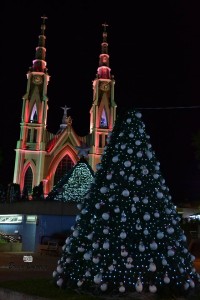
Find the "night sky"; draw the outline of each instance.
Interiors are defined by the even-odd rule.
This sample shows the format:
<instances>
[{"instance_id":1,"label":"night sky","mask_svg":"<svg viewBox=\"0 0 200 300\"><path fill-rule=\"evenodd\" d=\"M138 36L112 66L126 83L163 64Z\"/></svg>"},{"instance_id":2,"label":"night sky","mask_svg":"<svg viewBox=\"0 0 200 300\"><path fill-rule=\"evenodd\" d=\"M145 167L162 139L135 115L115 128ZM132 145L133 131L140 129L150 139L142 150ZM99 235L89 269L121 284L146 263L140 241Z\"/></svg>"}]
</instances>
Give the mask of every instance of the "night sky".
<instances>
[{"instance_id":1,"label":"night sky","mask_svg":"<svg viewBox=\"0 0 200 300\"><path fill-rule=\"evenodd\" d=\"M115 100L117 104L117 113L130 108L138 108L142 114L145 125L157 157L161 164L161 170L175 202L200 200L200 163L195 158L195 149L192 144L192 138L200 129L200 21L199 14L200 4L196 1L164 1L117 1L62 1L58 0L51 3L47 1L6 1L1 3L1 46L0 50L1 70L1 116L0 120L1 130L1 142L0 146L2 159L0 170L0 183L7 184L13 180L16 141L19 139L22 104L22 98L26 91L26 75L34 57L41 25L41 16L45 14L48 18L46 25L46 57L48 72L51 77L48 89L49 107L47 123L49 131L55 133L59 130L63 112L61 106L67 105L72 108L67 112L73 118L73 127L80 136L89 133L89 111L92 104L92 81L95 77L97 71L102 39L102 23L106 22L108 26L108 39L111 71L115 78Z\"/></svg>"}]
</instances>

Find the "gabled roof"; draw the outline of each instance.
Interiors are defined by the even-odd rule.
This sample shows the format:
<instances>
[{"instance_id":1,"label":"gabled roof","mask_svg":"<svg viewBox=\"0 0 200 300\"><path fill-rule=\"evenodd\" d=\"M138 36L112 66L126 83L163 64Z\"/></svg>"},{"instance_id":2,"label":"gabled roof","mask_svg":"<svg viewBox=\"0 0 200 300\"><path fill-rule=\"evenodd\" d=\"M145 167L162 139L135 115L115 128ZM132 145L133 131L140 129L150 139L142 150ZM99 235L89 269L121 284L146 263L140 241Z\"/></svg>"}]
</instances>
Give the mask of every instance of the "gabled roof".
<instances>
[{"instance_id":1,"label":"gabled roof","mask_svg":"<svg viewBox=\"0 0 200 300\"><path fill-rule=\"evenodd\" d=\"M70 126L61 131L60 131L49 140L48 144L47 142L46 151L49 153L51 153L57 149L63 146L68 141L73 147L80 144L81 140L81 137L77 135L72 126Z\"/></svg>"},{"instance_id":2,"label":"gabled roof","mask_svg":"<svg viewBox=\"0 0 200 300\"><path fill-rule=\"evenodd\" d=\"M45 200L54 200L66 202L68 201L70 202L74 202L81 203L84 197L87 193L93 180L94 176L94 172L89 164L85 158L81 157L77 164L68 172L67 172L53 188L53 189L48 195Z\"/></svg>"}]
</instances>

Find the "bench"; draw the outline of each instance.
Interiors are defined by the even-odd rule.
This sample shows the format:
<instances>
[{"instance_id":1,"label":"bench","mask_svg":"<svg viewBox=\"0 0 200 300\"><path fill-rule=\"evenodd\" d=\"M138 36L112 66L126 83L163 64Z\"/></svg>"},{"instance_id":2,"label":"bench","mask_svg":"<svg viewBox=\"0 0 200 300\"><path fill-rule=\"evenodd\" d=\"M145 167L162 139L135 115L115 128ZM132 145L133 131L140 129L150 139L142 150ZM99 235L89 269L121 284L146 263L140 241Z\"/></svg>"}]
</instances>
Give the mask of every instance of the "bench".
<instances>
[{"instance_id":1,"label":"bench","mask_svg":"<svg viewBox=\"0 0 200 300\"><path fill-rule=\"evenodd\" d=\"M48 244L46 245L40 245L39 250L39 251L41 255L43 254L54 255L58 256L60 252L59 246L57 242L52 241L48 241Z\"/></svg>"}]
</instances>

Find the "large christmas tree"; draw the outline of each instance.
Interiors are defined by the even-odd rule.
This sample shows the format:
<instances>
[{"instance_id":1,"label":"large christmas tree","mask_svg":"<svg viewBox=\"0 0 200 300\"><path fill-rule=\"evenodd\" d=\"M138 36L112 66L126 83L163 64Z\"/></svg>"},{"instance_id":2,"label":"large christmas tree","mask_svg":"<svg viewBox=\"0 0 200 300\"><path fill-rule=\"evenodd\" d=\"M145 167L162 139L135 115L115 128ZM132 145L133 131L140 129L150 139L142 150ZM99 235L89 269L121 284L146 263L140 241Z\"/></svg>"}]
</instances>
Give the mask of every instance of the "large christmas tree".
<instances>
[{"instance_id":1,"label":"large christmas tree","mask_svg":"<svg viewBox=\"0 0 200 300\"><path fill-rule=\"evenodd\" d=\"M156 158L150 142L150 138L145 131L145 126L142 121L140 112L132 110L117 119L113 130L106 147L91 187L82 204L78 205L80 213L76 218L76 222L71 236L67 238L62 254L56 269L53 273L53 277L56 284L61 287L79 288L87 292L118 293L149 291L155 293L165 289L184 292L194 288L199 279L193 264L195 258L188 250L186 237L180 225L180 218L173 203L164 179L161 174L160 165Z\"/></svg>"}]
</instances>

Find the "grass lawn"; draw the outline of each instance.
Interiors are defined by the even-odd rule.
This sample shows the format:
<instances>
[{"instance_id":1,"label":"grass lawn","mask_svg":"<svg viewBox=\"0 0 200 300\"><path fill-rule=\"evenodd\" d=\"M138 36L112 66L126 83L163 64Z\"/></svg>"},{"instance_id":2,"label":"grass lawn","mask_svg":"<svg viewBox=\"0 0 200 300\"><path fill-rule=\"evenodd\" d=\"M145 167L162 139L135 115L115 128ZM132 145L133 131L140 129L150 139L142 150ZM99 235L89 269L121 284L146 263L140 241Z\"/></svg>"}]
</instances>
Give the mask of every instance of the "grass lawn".
<instances>
[{"instance_id":1,"label":"grass lawn","mask_svg":"<svg viewBox=\"0 0 200 300\"><path fill-rule=\"evenodd\" d=\"M24 293L29 295L33 295L46 298L53 299L58 300L56 299L63 300L69 299L72 300L98 300L98 298L93 296L84 295L80 295L68 289L69 290L60 289L55 286L51 280L47 279L34 279L32 280L28 279L30 280L16 281L12 281L0 282L0 288L10 289L10 290L19 292Z\"/></svg>"}]
</instances>

